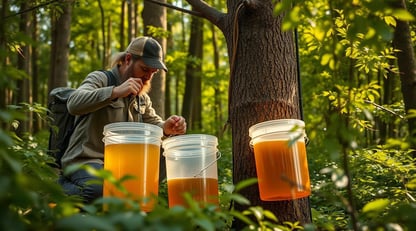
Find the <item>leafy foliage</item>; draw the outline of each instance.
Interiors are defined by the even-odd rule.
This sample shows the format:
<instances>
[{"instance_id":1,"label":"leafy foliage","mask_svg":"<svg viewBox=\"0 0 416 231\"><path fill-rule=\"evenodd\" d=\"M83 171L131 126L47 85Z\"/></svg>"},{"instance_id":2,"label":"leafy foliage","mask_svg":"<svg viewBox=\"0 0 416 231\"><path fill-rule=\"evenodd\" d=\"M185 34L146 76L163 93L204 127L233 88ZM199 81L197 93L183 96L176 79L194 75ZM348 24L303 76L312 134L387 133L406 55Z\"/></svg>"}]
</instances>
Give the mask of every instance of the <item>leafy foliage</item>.
<instances>
[{"instance_id":1,"label":"leafy foliage","mask_svg":"<svg viewBox=\"0 0 416 231\"><path fill-rule=\"evenodd\" d=\"M241 189L255 183L257 179L250 179L237 185L232 184L232 153L229 134L218 133L222 119L204 113L205 130L196 132L216 133L220 138L221 158L218 162L220 194L220 206L200 207L187 196L188 207L167 208L165 182L162 186L158 204L153 212L143 213L135 202L129 199L103 198L90 205L83 205L77 198L67 197L56 184L57 172L50 165L54 162L46 153L46 133L17 135L15 131L20 126L19 121L25 119L22 110L40 114L39 118L46 118L45 111L37 104L24 103L0 109L0 201L0 230L228 230L233 220L240 219L247 225L246 230L416 230L416 161L410 154L406 119L415 117L414 111L405 112L398 80L395 54L397 50L391 46L392 31L397 19L413 21L416 1L410 0L408 11L392 9L389 1L370 0L362 1L281 0L276 2L276 13L286 13L283 29L288 30L296 28L299 36L301 72L305 120L310 141L308 148L309 166L313 192L311 198L313 224L303 225L276 220L275 215L260 207L250 207L245 211L233 210L233 202L249 205L250 201L238 194ZM76 86L91 69L100 69L102 58L97 50L103 49L97 42L99 14L94 12L97 2L77 1L71 41L71 83ZM171 64L169 75L177 84L172 84L172 90L177 96L178 106L184 86L181 78L186 61L190 58L184 50L188 43L180 34L190 28L177 26L190 18L169 15L173 34L169 34L156 28L150 28L151 33L171 36L176 46L170 48L166 61ZM212 99L219 95L220 102L226 102L227 80L228 71L225 62L218 70L212 64L213 54L205 46L206 58L204 66L203 106L206 112L219 110L220 105ZM5 52L19 54L20 44L29 43L30 39L18 32L17 21L14 17L6 19L5 28L7 32L7 51L0 51L0 57L5 57ZM0 86L14 92L18 87L15 80L24 79L28 74L12 66L0 65ZM49 37L48 18L39 13L40 29L40 53L49 53ZM118 15L120 10L109 6L119 4L113 0L104 6L107 15ZM41 81L46 82L47 65L40 65ZM226 53L225 41L218 39L222 53ZM47 56L41 56L37 63L48 63ZM214 38L212 34L204 33L208 42ZM11 54L9 62L16 63L16 56ZM101 173L104 178L111 179L111 174ZM19 7L13 7L8 13L13 14ZM18 6L20 1L10 1L12 5ZM409 35L416 42L416 33ZM173 111L178 112L180 108L174 107ZM121 182L114 179L114 185Z\"/></svg>"}]
</instances>

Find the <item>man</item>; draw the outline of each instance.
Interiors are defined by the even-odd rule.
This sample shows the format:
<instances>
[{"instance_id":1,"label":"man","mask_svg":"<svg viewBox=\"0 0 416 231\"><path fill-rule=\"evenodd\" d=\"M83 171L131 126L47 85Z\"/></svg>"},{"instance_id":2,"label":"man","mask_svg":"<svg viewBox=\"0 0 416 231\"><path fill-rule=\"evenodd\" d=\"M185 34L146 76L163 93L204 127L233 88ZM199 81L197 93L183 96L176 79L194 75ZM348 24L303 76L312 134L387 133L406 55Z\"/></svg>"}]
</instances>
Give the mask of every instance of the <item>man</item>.
<instances>
[{"instance_id":1,"label":"man","mask_svg":"<svg viewBox=\"0 0 416 231\"><path fill-rule=\"evenodd\" d=\"M95 71L90 73L68 100L67 106L70 113L79 116L84 115L72 135L67 149L62 158L62 167L64 168L72 164L85 164L97 169L102 169L104 157L103 128L106 124L117 122L136 121L153 124L161 127L166 136L171 135L184 134L186 130L186 123L184 117L173 115L164 121L157 115L147 94L150 89L152 76L160 69L168 71L163 61L163 52L159 43L151 37L138 37L131 42L125 52L118 53L113 63L111 71L117 82L115 86L107 86L107 76L102 71ZM70 195L80 195L86 204L102 196L103 184L86 184L89 180L98 180L82 169L68 176L63 176L58 180L66 193Z\"/></svg>"}]
</instances>

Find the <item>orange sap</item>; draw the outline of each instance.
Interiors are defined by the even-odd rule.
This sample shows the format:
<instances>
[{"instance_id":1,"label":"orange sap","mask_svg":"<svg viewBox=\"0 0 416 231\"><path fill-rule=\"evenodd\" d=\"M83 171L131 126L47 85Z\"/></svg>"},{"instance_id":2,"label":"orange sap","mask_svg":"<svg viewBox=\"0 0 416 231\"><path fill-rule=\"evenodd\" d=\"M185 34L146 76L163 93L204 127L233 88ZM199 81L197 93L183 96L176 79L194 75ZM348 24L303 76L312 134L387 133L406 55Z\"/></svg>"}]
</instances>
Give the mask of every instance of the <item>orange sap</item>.
<instances>
[{"instance_id":1,"label":"orange sap","mask_svg":"<svg viewBox=\"0 0 416 231\"><path fill-rule=\"evenodd\" d=\"M184 193L189 192L193 199L198 202L202 205L206 203L214 204L218 205L218 180L213 178L176 178L174 179L168 179L167 184L168 184L168 188L169 208L173 207L176 205L186 206L187 204L184 198Z\"/></svg>"},{"instance_id":2,"label":"orange sap","mask_svg":"<svg viewBox=\"0 0 416 231\"><path fill-rule=\"evenodd\" d=\"M131 196L131 199L137 200L140 204L142 210L147 212L152 210L155 202L154 196L158 195L159 166L160 154L160 150L159 145L134 143L128 143L126 144L113 144L105 146L104 169L111 171L113 175L116 179L120 179L124 176L128 175L133 177L133 179L126 179L122 184ZM113 196L121 198L128 197L124 193L119 190L112 184L104 180L103 196Z\"/></svg>"},{"instance_id":3,"label":"orange sap","mask_svg":"<svg viewBox=\"0 0 416 231\"><path fill-rule=\"evenodd\" d=\"M254 151L256 166L259 187L260 197L263 201L289 200L309 196L311 191L305 144L303 141L298 141L289 147L289 141L285 140L274 140L272 141L265 141L254 144Z\"/></svg>"}]
</instances>

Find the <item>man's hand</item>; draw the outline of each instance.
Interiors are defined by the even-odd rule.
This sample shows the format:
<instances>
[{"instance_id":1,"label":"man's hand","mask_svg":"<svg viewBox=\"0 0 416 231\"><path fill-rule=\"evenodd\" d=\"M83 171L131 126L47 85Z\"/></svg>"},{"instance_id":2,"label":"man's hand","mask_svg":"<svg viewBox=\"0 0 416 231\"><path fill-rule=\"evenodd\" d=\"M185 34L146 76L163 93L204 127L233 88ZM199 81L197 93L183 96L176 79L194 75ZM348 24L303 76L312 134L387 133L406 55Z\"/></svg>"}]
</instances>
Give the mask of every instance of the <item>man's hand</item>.
<instances>
[{"instance_id":1,"label":"man's hand","mask_svg":"<svg viewBox=\"0 0 416 231\"><path fill-rule=\"evenodd\" d=\"M139 78L130 78L128 79L120 85L113 88L111 99L119 98L123 98L132 95L136 96L137 95L138 95L143 87L143 83L141 79Z\"/></svg>"},{"instance_id":2,"label":"man's hand","mask_svg":"<svg viewBox=\"0 0 416 231\"><path fill-rule=\"evenodd\" d=\"M172 115L164 122L163 130L165 135L172 135L185 134L186 132L186 122L184 118L182 116Z\"/></svg>"}]
</instances>

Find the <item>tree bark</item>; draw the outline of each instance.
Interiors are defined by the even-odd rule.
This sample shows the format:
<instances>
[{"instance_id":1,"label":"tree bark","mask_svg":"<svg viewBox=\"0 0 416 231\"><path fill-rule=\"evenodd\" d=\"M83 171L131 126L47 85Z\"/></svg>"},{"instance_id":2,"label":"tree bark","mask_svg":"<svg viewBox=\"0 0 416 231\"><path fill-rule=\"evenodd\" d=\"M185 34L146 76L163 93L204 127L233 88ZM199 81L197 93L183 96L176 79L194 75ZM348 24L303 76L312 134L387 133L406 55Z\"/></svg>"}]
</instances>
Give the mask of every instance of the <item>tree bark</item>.
<instances>
[{"instance_id":1,"label":"tree bark","mask_svg":"<svg viewBox=\"0 0 416 231\"><path fill-rule=\"evenodd\" d=\"M299 85L297 77L297 63L294 37L292 32L282 32L281 27L283 15L274 16L272 0L256 0L243 2L235 0L228 0L228 14L222 14L202 1L198 0L187 0L201 15L222 30L228 45L231 69L229 92L229 121L232 130L233 144L233 182L237 183L249 178L256 177L256 173L253 150L250 148L248 132L249 127L257 123L269 120L287 118L301 119L301 108L299 104ZM288 221L298 221L302 224L311 223L311 213L309 203L309 197L290 201L261 201L257 185L242 190L241 194L250 200L252 206L260 206L273 212L281 222ZM237 230L245 226L241 221L235 221L233 225ZM240 211L247 207L236 203L235 208Z\"/></svg>"},{"instance_id":2,"label":"tree bark","mask_svg":"<svg viewBox=\"0 0 416 231\"><path fill-rule=\"evenodd\" d=\"M185 91L183 103L183 110L182 114L187 120L187 125L188 129L193 130L199 130L202 128L201 121L201 84L202 65L200 61L202 60L203 38L203 24L200 18L191 18L191 27L188 52L188 57L191 58L187 60L185 77L186 77L185 87Z\"/></svg>"},{"instance_id":3,"label":"tree bark","mask_svg":"<svg viewBox=\"0 0 416 231\"><path fill-rule=\"evenodd\" d=\"M163 7L150 2L144 1L144 6L142 14L143 22L143 29L144 35L149 35L147 28L149 26L158 27L166 30L167 26L166 17L166 9ZM149 94L149 95L152 100L153 106L160 116L166 117L164 107L165 99L165 84L166 74L164 71L160 71L152 78L152 89ZM166 38L159 37L156 38L161 45L165 54L166 54ZM166 2L165 0L160 2Z\"/></svg>"},{"instance_id":4,"label":"tree bark","mask_svg":"<svg viewBox=\"0 0 416 231\"><path fill-rule=\"evenodd\" d=\"M400 20L397 20L397 24L395 29L393 42L395 49L400 50L396 53L399 72L401 83L401 87L405 109L406 113L410 114L411 110L416 110L416 63L413 46L411 38L410 30L408 22ZM416 117L412 117L407 119L408 120L409 140L411 147L411 149L416 150ZM395 7L402 9L406 9L406 5L404 0L397 0L395 3ZM416 157L416 151L413 151L413 157Z\"/></svg>"},{"instance_id":5,"label":"tree bark","mask_svg":"<svg viewBox=\"0 0 416 231\"><path fill-rule=\"evenodd\" d=\"M30 81L31 71L30 66L31 64L30 44L26 43L21 46L20 50L17 54L17 69L22 70L27 75L17 81L16 100L15 104L28 103L32 103L29 96L31 95L30 90ZM22 32L29 38L32 36L31 31L32 26L30 18L31 14L29 13L22 13L20 17L19 27L21 32ZM25 115L25 119L19 121L19 126L16 131L17 135L20 136L27 132L30 132L32 123L32 113L26 110ZM29 2L22 2L20 6L21 9L25 10L29 8Z\"/></svg>"},{"instance_id":6,"label":"tree bark","mask_svg":"<svg viewBox=\"0 0 416 231\"><path fill-rule=\"evenodd\" d=\"M218 83L220 78L219 67L220 66L219 59L220 61L219 54L217 40L217 35L215 25L211 24L212 39L213 53L214 59L213 57L216 75L215 78L216 78L216 84L214 84L214 88L215 106L214 110L216 129L216 136L220 139L221 139L223 134L222 129L222 124L224 123L223 118L223 107L221 97L222 93L219 85Z\"/></svg>"},{"instance_id":7,"label":"tree bark","mask_svg":"<svg viewBox=\"0 0 416 231\"><path fill-rule=\"evenodd\" d=\"M68 60L69 52L70 32L70 28L72 16L72 8L73 0L68 0L63 2L58 6L62 8L62 12L57 9L53 9L51 19L52 30L51 28L52 36L51 55L50 76L48 86L49 88L48 93L54 88L63 86L67 86L68 80L69 58Z\"/></svg>"},{"instance_id":8,"label":"tree bark","mask_svg":"<svg viewBox=\"0 0 416 231\"><path fill-rule=\"evenodd\" d=\"M101 27L102 45L102 59L101 57L102 63L102 68L104 68L106 67L108 62L107 47L107 43L106 28L105 23L106 21L104 9L102 5L101 0L98 0L99 10L100 10L101 22ZM108 34L110 33L108 32L107 32ZM109 43L109 40L108 41Z\"/></svg>"}]
</instances>

